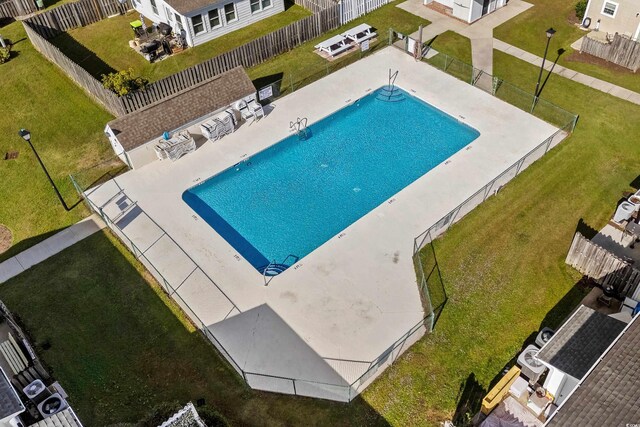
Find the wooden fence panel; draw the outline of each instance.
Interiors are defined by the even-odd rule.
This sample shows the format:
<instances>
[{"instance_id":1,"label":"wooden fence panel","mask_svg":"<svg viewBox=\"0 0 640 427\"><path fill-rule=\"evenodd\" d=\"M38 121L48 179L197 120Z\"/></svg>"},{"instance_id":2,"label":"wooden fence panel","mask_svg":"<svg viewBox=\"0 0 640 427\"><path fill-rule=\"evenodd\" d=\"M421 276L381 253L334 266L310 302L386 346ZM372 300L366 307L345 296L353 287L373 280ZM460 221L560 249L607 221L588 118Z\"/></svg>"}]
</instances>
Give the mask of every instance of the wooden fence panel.
<instances>
[{"instance_id":1,"label":"wooden fence panel","mask_svg":"<svg viewBox=\"0 0 640 427\"><path fill-rule=\"evenodd\" d=\"M208 60L150 84L145 89L123 97L118 97L103 87L99 81L66 56L48 40L70 29L90 24L106 18L108 14L120 7L122 12L130 7L130 0L123 6L116 0L81 0L75 3L65 4L46 12L35 15L23 21L27 34L36 48L51 61L57 64L73 80L115 115L120 116L137 110L188 89L237 66L252 67L290 50L335 28L340 25L340 6L328 0L313 0L329 6L312 15ZM298 0L310 2L311 0Z\"/></svg>"},{"instance_id":2,"label":"wooden fence panel","mask_svg":"<svg viewBox=\"0 0 640 427\"><path fill-rule=\"evenodd\" d=\"M616 33L612 42L608 43L604 43L584 36L581 46L580 51L608 61L624 67L630 69L635 72L640 68L640 43L619 35Z\"/></svg>"},{"instance_id":3,"label":"wooden fence panel","mask_svg":"<svg viewBox=\"0 0 640 427\"><path fill-rule=\"evenodd\" d=\"M28 22L23 21L23 25L31 42L38 51L59 67L91 96L103 105L114 115L119 116L127 113L124 109L120 98L112 92L104 88L101 83L81 67L63 54L57 47L53 45L32 28Z\"/></svg>"},{"instance_id":4,"label":"wooden fence panel","mask_svg":"<svg viewBox=\"0 0 640 427\"><path fill-rule=\"evenodd\" d=\"M573 267L584 275L594 280L602 286L612 285L621 295L630 297L637 300L640 295L640 271L633 267L632 265L591 241L578 232L576 232L565 262Z\"/></svg>"},{"instance_id":5,"label":"wooden fence panel","mask_svg":"<svg viewBox=\"0 0 640 427\"><path fill-rule=\"evenodd\" d=\"M157 102L184 90L188 89L216 75L238 66L249 68L259 64L273 57L286 52L309 40L316 38L325 32L339 27L339 6L334 4L331 8L322 10L318 13L293 23L289 25L201 63L149 84L145 90L131 94L123 104L127 112L132 112L149 104Z\"/></svg>"},{"instance_id":6,"label":"wooden fence panel","mask_svg":"<svg viewBox=\"0 0 640 427\"><path fill-rule=\"evenodd\" d=\"M19 14L17 8L13 1L7 1L0 3L0 18L13 18L20 15Z\"/></svg>"}]
</instances>

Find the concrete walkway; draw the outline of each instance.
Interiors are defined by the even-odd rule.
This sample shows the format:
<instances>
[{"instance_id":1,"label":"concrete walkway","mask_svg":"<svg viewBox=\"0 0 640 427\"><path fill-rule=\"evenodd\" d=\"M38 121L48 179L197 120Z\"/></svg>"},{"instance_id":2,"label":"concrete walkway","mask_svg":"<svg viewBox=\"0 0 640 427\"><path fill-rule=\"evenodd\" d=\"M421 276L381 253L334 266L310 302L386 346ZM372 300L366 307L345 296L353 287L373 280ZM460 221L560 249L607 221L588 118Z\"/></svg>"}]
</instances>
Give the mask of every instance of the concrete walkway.
<instances>
[{"instance_id":1,"label":"concrete walkway","mask_svg":"<svg viewBox=\"0 0 640 427\"><path fill-rule=\"evenodd\" d=\"M558 74L566 78L627 101L640 105L640 94L605 81L583 74L559 65L556 65L553 69L553 73ZM494 39L493 45L495 49L513 56L539 67L541 66L543 59L535 55L497 39ZM554 62L548 60L545 63L545 69L550 70Z\"/></svg>"},{"instance_id":2,"label":"concrete walkway","mask_svg":"<svg viewBox=\"0 0 640 427\"><path fill-rule=\"evenodd\" d=\"M539 67L542 63L542 58L497 39L493 38L493 29L530 8L532 4L519 0L510 0L508 5L486 16L470 25L442 14L425 6L421 0L408 0L397 7L428 20L432 23L424 28L422 40L426 42L447 31L452 31L471 39L472 65L488 74L493 74L493 48L530 63ZM572 70L557 64L553 69L553 73L630 102L640 105L640 94L613 84ZM553 62L547 61L544 68L550 70ZM418 39L418 31L410 36ZM490 82L479 81L478 84L490 84Z\"/></svg>"},{"instance_id":3,"label":"concrete walkway","mask_svg":"<svg viewBox=\"0 0 640 427\"><path fill-rule=\"evenodd\" d=\"M105 223L95 214L69 227L47 239L29 248L13 257L8 259L0 264L0 283L3 283L28 269L91 235L105 227Z\"/></svg>"},{"instance_id":4,"label":"concrete walkway","mask_svg":"<svg viewBox=\"0 0 640 427\"><path fill-rule=\"evenodd\" d=\"M470 39L472 50L472 66L489 74L493 73L493 29L530 8L532 4L519 0L511 0L508 5L486 16L470 25L435 11L423 5L422 0L408 0L397 7L428 20L432 23L424 28L422 40L426 42L447 31L453 31ZM410 36L417 39L417 32Z\"/></svg>"}]
</instances>

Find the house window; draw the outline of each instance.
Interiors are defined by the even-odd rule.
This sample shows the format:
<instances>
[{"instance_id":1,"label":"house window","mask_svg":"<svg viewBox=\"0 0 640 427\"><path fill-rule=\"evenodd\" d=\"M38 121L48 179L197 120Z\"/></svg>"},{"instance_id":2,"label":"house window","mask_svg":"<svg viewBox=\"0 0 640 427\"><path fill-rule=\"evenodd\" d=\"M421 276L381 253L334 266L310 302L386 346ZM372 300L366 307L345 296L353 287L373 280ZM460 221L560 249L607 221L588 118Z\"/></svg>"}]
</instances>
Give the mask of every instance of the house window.
<instances>
[{"instance_id":1,"label":"house window","mask_svg":"<svg viewBox=\"0 0 640 427\"><path fill-rule=\"evenodd\" d=\"M250 3L251 12L253 13L254 12L260 11L261 8L260 5L261 0L251 0Z\"/></svg>"},{"instance_id":2,"label":"house window","mask_svg":"<svg viewBox=\"0 0 640 427\"><path fill-rule=\"evenodd\" d=\"M184 28L182 23L181 16L176 13L177 14L174 14L176 25L176 33L178 34L182 33L183 29Z\"/></svg>"},{"instance_id":3,"label":"house window","mask_svg":"<svg viewBox=\"0 0 640 427\"><path fill-rule=\"evenodd\" d=\"M220 19L219 10L215 9L208 12L208 16L210 28L212 29L216 28L220 26Z\"/></svg>"},{"instance_id":4,"label":"house window","mask_svg":"<svg viewBox=\"0 0 640 427\"><path fill-rule=\"evenodd\" d=\"M205 30L204 26L204 22L202 16L203 15L197 15L192 17L191 16L191 21L194 32L196 35L201 33Z\"/></svg>"},{"instance_id":5,"label":"house window","mask_svg":"<svg viewBox=\"0 0 640 427\"><path fill-rule=\"evenodd\" d=\"M618 3L613 2L609 1L605 1L603 7L601 14L614 18L616 14L618 6Z\"/></svg>"},{"instance_id":6,"label":"house window","mask_svg":"<svg viewBox=\"0 0 640 427\"><path fill-rule=\"evenodd\" d=\"M266 9L272 6L272 0L262 0L262 8L265 9Z\"/></svg>"},{"instance_id":7,"label":"house window","mask_svg":"<svg viewBox=\"0 0 640 427\"><path fill-rule=\"evenodd\" d=\"M151 5L153 13L156 15L160 15L159 14L156 2L155 0L150 0Z\"/></svg>"},{"instance_id":8,"label":"house window","mask_svg":"<svg viewBox=\"0 0 640 427\"><path fill-rule=\"evenodd\" d=\"M172 25L173 23L173 15L171 11L165 6L165 14L169 25Z\"/></svg>"},{"instance_id":9,"label":"house window","mask_svg":"<svg viewBox=\"0 0 640 427\"><path fill-rule=\"evenodd\" d=\"M224 6L225 18L226 22L232 22L236 20L236 16L235 5L234 3L229 3Z\"/></svg>"}]
</instances>

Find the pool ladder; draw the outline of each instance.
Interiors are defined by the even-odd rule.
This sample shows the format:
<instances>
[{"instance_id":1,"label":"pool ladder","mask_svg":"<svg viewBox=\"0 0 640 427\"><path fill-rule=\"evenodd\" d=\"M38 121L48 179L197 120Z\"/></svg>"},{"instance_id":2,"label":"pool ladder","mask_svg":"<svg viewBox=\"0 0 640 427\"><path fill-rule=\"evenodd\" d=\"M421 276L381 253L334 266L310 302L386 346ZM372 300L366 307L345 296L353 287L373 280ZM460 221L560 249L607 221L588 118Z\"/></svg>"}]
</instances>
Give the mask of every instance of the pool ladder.
<instances>
[{"instance_id":1,"label":"pool ladder","mask_svg":"<svg viewBox=\"0 0 640 427\"><path fill-rule=\"evenodd\" d=\"M262 269L262 273L264 281L264 286L267 286L274 277L283 272L298 261L299 257L292 255L288 255L283 262L279 263L275 260L270 262ZM291 264L286 264L288 259L292 257L293 261Z\"/></svg>"},{"instance_id":2,"label":"pool ladder","mask_svg":"<svg viewBox=\"0 0 640 427\"><path fill-rule=\"evenodd\" d=\"M296 121L290 122L290 130L295 130L300 140L306 140L311 136L307 128L308 119L305 117L301 118L297 117Z\"/></svg>"},{"instance_id":3,"label":"pool ladder","mask_svg":"<svg viewBox=\"0 0 640 427\"><path fill-rule=\"evenodd\" d=\"M379 100L390 102L396 102L404 100L405 98L400 89L395 86L395 82L397 78L399 72L397 69L394 73L390 68L389 70L388 81L388 85L384 86L380 89L376 98Z\"/></svg>"}]
</instances>

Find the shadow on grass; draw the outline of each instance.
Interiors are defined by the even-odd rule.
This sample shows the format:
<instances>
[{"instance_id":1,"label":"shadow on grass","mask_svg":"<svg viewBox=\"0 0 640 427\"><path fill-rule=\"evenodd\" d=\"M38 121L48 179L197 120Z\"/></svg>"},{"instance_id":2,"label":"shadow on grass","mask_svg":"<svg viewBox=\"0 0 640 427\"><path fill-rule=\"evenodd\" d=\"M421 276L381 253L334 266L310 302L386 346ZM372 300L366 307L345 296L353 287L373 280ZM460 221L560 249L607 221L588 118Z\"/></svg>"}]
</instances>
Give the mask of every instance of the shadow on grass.
<instances>
[{"instance_id":1,"label":"shadow on grass","mask_svg":"<svg viewBox=\"0 0 640 427\"><path fill-rule=\"evenodd\" d=\"M261 423L267 425L388 425L387 421L359 396L349 404L302 397L256 391L249 388L209 341L189 324L184 313L167 296L122 244L105 231L96 233L5 283L0 289L0 297L20 320L40 356L67 391L76 411L85 425L108 425L124 422L135 422L143 418L148 408L167 402L205 402L225 416L233 426ZM95 408L118 408L118 411L102 411Z\"/></svg>"},{"instance_id":2,"label":"shadow on grass","mask_svg":"<svg viewBox=\"0 0 640 427\"><path fill-rule=\"evenodd\" d=\"M51 39L50 42L60 49L65 55L88 72L97 79L101 80L103 74L108 74L117 71L105 62L92 51L83 45L67 33L62 33Z\"/></svg>"},{"instance_id":3,"label":"shadow on grass","mask_svg":"<svg viewBox=\"0 0 640 427\"><path fill-rule=\"evenodd\" d=\"M471 372L465 381L460 384L456 410L452 421L458 427L466 427L472 425L472 417L480 411L483 398L502 378L516 363L517 357L528 345L534 344L539 331L546 327L557 330L578 307L583 298L589 293L589 287L584 285L584 281L581 279L568 291L544 317L537 331L533 331L523 342L521 347L503 367L490 383L486 389L476 380L475 373Z\"/></svg>"}]
</instances>

